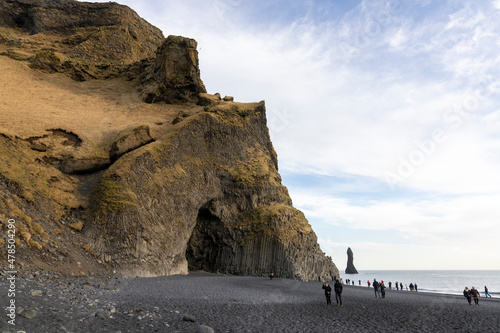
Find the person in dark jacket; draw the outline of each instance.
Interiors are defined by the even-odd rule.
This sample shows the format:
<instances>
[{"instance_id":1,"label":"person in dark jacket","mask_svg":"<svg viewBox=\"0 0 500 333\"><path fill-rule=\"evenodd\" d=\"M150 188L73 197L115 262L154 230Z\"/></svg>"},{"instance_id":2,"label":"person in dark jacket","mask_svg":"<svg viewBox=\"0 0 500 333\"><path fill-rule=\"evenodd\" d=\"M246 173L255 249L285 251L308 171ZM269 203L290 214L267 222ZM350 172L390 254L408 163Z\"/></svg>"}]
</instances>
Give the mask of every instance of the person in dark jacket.
<instances>
[{"instance_id":1,"label":"person in dark jacket","mask_svg":"<svg viewBox=\"0 0 500 333\"><path fill-rule=\"evenodd\" d=\"M486 298L489 297L491 298L491 295L490 295L487 287L485 286L484 285L485 291L485 296Z\"/></svg>"},{"instance_id":2,"label":"person in dark jacket","mask_svg":"<svg viewBox=\"0 0 500 333\"><path fill-rule=\"evenodd\" d=\"M480 304L479 303L479 299L480 295L478 290L474 287L472 287L471 291L470 291L476 305Z\"/></svg>"},{"instance_id":3,"label":"person in dark jacket","mask_svg":"<svg viewBox=\"0 0 500 333\"><path fill-rule=\"evenodd\" d=\"M378 281L377 282L375 278L372 284L372 285L374 289L376 299L378 294L379 299L380 297L381 299L381 295L379 289L380 285Z\"/></svg>"},{"instance_id":4,"label":"person in dark jacket","mask_svg":"<svg viewBox=\"0 0 500 333\"><path fill-rule=\"evenodd\" d=\"M326 300L327 302L327 306L331 305L331 290L332 290L328 283L325 283L322 287L325 291Z\"/></svg>"},{"instance_id":5,"label":"person in dark jacket","mask_svg":"<svg viewBox=\"0 0 500 333\"><path fill-rule=\"evenodd\" d=\"M465 287L464 291L463 292L464 297L466 297L469 304L470 305L471 305L471 301L472 297L471 292L468 287Z\"/></svg>"},{"instance_id":6,"label":"person in dark jacket","mask_svg":"<svg viewBox=\"0 0 500 333\"><path fill-rule=\"evenodd\" d=\"M338 281L336 281L334 285L334 289L335 293L336 301L337 306L342 306L341 293L342 295L343 288L342 284Z\"/></svg>"},{"instance_id":7,"label":"person in dark jacket","mask_svg":"<svg viewBox=\"0 0 500 333\"><path fill-rule=\"evenodd\" d=\"M385 288L386 288L384 283L382 282L381 281L379 288L380 286L381 296L382 294L381 298L385 298L385 293L386 295Z\"/></svg>"}]
</instances>

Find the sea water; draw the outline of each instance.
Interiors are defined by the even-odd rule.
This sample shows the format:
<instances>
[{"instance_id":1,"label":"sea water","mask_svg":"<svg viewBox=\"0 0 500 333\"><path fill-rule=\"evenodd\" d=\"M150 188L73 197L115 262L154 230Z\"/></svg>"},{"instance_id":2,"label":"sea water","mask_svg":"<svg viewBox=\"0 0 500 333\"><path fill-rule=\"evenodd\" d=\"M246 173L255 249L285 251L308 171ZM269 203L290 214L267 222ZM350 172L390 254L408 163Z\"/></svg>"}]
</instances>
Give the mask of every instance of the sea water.
<instances>
[{"instance_id":1,"label":"sea water","mask_svg":"<svg viewBox=\"0 0 500 333\"><path fill-rule=\"evenodd\" d=\"M358 287L361 280L361 286L367 287L367 280L371 285L376 278L378 282L383 281L387 288L389 287L389 282L392 282L392 288L395 289L395 282L402 283L404 289L406 284L409 288L410 283L417 284L419 292L429 292L461 295L466 285L470 289L473 285L480 293L481 297L484 297L484 286L487 286L490 294L493 298L500 297L500 270L363 270L356 274L341 274L340 277L345 281L347 279L353 280Z\"/></svg>"}]
</instances>

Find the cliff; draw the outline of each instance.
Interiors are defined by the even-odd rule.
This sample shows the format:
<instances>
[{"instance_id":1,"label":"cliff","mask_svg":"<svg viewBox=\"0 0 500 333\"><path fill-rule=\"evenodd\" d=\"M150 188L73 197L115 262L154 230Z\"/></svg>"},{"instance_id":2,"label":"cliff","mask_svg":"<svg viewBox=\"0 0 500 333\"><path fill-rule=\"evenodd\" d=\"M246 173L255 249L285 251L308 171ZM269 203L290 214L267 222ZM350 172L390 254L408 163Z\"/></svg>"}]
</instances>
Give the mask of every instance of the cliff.
<instances>
[{"instance_id":1,"label":"cliff","mask_svg":"<svg viewBox=\"0 0 500 333\"><path fill-rule=\"evenodd\" d=\"M195 40L178 36L163 37L160 31L139 17L130 8L113 3L82 3L70 0L20 1L0 0L0 61L1 75L0 108L0 243L6 243L7 219L16 219L16 242L19 264L82 274L113 269L129 275L150 276L188 273L188 269L235 274L264 275L272 271L278 276L299 279L328 279L339 273L332 261L321 251L315 234L301 211L295 209L278 172L277 156L269 137L264 102L243 103L221 100L219 94L208 95L200 76Z\"/></svg>"}]
</instances>

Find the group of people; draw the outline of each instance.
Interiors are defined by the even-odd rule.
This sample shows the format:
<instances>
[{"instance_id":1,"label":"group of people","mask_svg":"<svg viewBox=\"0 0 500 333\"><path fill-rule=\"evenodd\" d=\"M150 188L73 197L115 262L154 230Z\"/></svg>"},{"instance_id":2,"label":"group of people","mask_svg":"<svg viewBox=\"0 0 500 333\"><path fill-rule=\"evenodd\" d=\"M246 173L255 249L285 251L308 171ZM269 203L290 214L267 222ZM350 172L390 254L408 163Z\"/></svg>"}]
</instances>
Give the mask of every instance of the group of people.
<instances>
[{"instance_id":1,"label":"group of people","mask_svg":"<svg viewBox=\"0 0 500 333\"><path fill-rule=\"evenodd\" d=\"M385 298L386 292L386 287L384 282L382 279L379 283L375 278L371 284L369 280L367 281L368 287L372 286L374 288L375 298ZM466 286L462 294L466 297L470 306L472 303L472 299L474 299L474 303L478 306L479 302L480 293L474 286L470 289ZM333 279L334 285L333 289L335 293L336 302L337 306L342 306L342 301L341 296L343 289L342 280L334 276ZM326 298L327 306L331 306L331 299L332 287L328 283L324 283L322 287L324 290ZM411 291L418 291L418 287L417 284L410 283L409 287ZM400 287L403 291L403 284L396 282L395 285L398 291ZM485 297L491 297L486 286L485 287ZM346 284L350 285L350 281L346 280ZM389 282L390 289L393 283ZM408 290L408 286L406 284L406 290Z\"/></svg>"},{"instance_id":2,"label":"group of people","mask_svg":"<svg viewBox=\"0 0 500 333\"><path fill-rule=\"evenodd\" d=\"M479 292L473 285L471 289L470 289L467 287L466 286L463 292L464 297L466 297L469 304L470 306L472 303L472 299L474 299L474 303L479 306L479 302L480 294ZM484 286L485 290L485 298L490 297L491 299L491 295L489 294L487 286Z\"/></svg>"},{"instance_id":3,"label":"group of people","mask_svg":"<svg viewBox=\"0 0 500 333\"><path fill-rule=\"evenodd\" d=\"M342 306L342 301L341 296L343 289L342 282L335 277L334 278L334 289L336 301L336 305L338 306ZM325 283L322 287L323 290L324 288L326 298L327 306L331 306L331 294L332 290L331 286L327 283Z\"/></svg>"},{"instance_id":4,"label":"group of people","mask_svg":"<svg viewBox=\"0 0 500 333\"><path fill-rule=\"evenodd\" d=\"M406 290L414 291L418 291L418 285L415 283L410 283L409 287L406 283L405 286ZM396 289L397 290L404 290L403 283L399 282L396 281L394 285L394 286ZM392 289L392 282L388 282L388 285L389 289ZM373 286L369 280L367 282L368 287ZM378 285L384 284L384 283L383 279ZM376 281L375 279L374 282ZM384 287L385 289L385 284Z\"/></svg>"},{"instance_id":5,"label":"group of people","mask_svg":"<svg viewBox=\"0 0 500 333\"><path fill-rule=\"evenodd\" d=\"M380 281L382 282L378 282L375 278L372 284L375 294L375 298L385 298L386 293L385 291L386 287L383 280Z\"/></svg>"}]
</instances>

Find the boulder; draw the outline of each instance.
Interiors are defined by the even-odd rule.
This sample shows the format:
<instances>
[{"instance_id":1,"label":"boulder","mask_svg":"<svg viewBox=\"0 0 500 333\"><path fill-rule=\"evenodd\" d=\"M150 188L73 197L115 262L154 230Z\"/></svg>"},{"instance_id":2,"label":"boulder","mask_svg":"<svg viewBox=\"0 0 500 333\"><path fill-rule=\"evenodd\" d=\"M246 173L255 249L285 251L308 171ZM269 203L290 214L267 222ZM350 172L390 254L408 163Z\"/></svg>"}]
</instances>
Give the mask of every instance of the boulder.
<instances>
[{"instance_id":1,"label":"boulder","mask_svg":"<svg viewBox=\"0 0 500 333\"><path fill-rule=\"evenodd\" d=\"M217 104L221 102L221 95L218 93L211 95L213 94L204 93L200 93L199 96L198 105L206 106L213 105Z\"/></svg>"},{"instance_id":2,"label":"boulder","mask_svg":"<svg viewBox=\"0 0 500 333\"><path fill-rule=\"evenodd\" d=\"M197 320L194 316L190 315L184 315L183 317L183 321L193 322L197 322Z\"/></svg>"},{"instance_id":3,"label":"boulder","mask_svg":"<svg viewBox=\"0 0 500 333\"><path fill-rule=\"evenodd\" d=\"M124 154L129 152L154 141L150 134L150 129L148 125L131 125L126 128L118 133L116 137L111 146L110 152L109 154L112 161L117 159Z\"/></svg>"},{"instance_id":4,"label":"boulder","mask_svg":"<svg viewBox=\"0 0 500 333\"><path fill-rule=\"evenodd\" d=\"M173 118L172 124L174 125L182 121L186 118L189 117L189 114L183 111L180 111L174 119Z\"/></svg>"},{"instance_id":5,"label":"boulder","mask_svg":"<svg viewBox=\"0 0 500 333\"><path fill-rule=\"evenodd\" d=\"M214 330L210 327L206 325L199 325L197 328L197 333L214 333Z\"/></svg>"}]
</instances>

